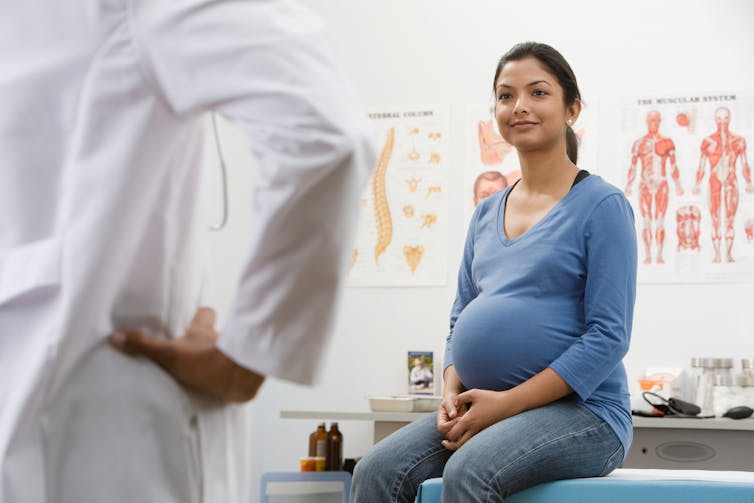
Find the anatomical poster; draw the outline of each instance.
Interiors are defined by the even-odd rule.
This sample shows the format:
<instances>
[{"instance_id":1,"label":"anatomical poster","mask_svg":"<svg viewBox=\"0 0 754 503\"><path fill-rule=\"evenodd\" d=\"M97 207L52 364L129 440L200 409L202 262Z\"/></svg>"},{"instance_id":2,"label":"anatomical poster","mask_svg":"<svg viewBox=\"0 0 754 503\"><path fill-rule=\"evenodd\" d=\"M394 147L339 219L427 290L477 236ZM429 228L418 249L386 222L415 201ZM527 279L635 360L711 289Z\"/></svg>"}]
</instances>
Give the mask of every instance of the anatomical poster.
<instances>
[{"instance_id":1,"label":"anatomical poster","mask_svg":"<svg viewBox=\"0 0 754 503\"><path fill-rule=\"evenodd\" d=\"M616 178L622 186L634 209L639 253L639 281L647 283L722 282L748 282L754 278L754 189L747 146L754 140L754 91L650 95L625 101L621 111L621 131L618 152L620 172Z\"/></svg>"},{"instance_id":2,"label":"anatomical poster","mask_svg":"<svg viewBox=\"0 0 754 503\"><path fill-rule=\"evenodd\" d=\"M369 114L375 127L379 156L377 165L362 196L359 228L352 252L348 284L353 286L443 286L447 280L448 218L448 176L449 164L448 133L448 107L416 107L375 111Z\"/></svg>"},{"instance_id":3,"label":"anatomical poster","mask_svg":"<svg viewBox=\"0 0 754 503\"><path fill-rule=\"evenodd\" d=\"M519 161L516 149L501 137L494 115L494 104L475 103L467 105L465 138L466 144L464 188L464 210L467 221L471 219L474 210L480 201L516 182L521 176ZM597 108L596 104L591 103L583 107L581 114L573 127L579 141L578 167L595 173L597 149L596 134Z\"/></svg>"}]
</instances>

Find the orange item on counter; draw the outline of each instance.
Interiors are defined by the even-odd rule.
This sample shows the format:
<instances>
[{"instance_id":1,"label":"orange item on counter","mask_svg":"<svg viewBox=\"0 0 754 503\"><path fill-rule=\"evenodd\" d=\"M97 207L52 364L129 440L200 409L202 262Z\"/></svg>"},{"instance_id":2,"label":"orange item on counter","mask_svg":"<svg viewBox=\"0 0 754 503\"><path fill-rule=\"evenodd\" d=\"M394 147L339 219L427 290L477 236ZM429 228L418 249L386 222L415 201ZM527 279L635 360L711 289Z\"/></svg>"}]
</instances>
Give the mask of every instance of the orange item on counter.
<instances>
[{"instance_id":1,"label":"orange item on counter","mask_svg":"<svg viewBox=\"0 0 754 503\"><path fill-rule=\"evenodd\" d=\"M300 457L300 472L312 472L317 471L316 468L317 468L316 463L317 458L313 457Z\"/></svg>"},{"instance_id":2,"label":"orange item on counter","mask_svg":"<svg viewBox=\"0 0 754 503\"><path fill-rule=\"evenodd\" d=\"M318 456L314 458L315 462L316 471L325 471L326 469L326 457L325 457Z\"/></svg>"},{"instance_id":3,"label":"orange item on counter","mask_svg":"<svg viewBox=\"0 0 754 503\"><path fill-rule=\"evenodd\" d=\"M642 391L650 391L657 386L661 391L668 382L665 380L653 379L639 378L638 382Z\"/></svg>"}]
</instances>

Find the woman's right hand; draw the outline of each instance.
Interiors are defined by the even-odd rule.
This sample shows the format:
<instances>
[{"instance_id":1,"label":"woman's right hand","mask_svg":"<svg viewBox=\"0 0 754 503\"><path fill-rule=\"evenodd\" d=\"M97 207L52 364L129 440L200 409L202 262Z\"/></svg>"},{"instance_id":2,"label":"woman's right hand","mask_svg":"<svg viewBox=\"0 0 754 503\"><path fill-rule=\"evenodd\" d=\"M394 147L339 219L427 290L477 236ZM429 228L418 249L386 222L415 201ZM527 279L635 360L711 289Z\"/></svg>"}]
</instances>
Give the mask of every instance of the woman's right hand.
<instances>
[{"instance_id":1,"label":"woman's right hand","mask_svg":"<svg viewBox=\"0 0 754 503\"><path fill-rule=\"evenodd\" d=\"M443 399L438 410L437 423L437 428L439 433L445 436L457 422L468 410L468 406L464 404L456 408L456 401L458 394L465 390L458 377L452 364L445 371L443 377L444 384Z\"/></svg>"},{"instance_id":2,"label":"woman's right hand","mask_svg":"<svg viewBox=\"0 0 754 503\"><path fill-rule=\"evenodd\" d=\"M459 411L455 406L455 402L458 395L457 393L448 393L443 396L444 397L438 410L437 423L438 432L445 436L451 429L462 415L466 412L465 405L463 409Z\"/></svg>"}]
</instances>

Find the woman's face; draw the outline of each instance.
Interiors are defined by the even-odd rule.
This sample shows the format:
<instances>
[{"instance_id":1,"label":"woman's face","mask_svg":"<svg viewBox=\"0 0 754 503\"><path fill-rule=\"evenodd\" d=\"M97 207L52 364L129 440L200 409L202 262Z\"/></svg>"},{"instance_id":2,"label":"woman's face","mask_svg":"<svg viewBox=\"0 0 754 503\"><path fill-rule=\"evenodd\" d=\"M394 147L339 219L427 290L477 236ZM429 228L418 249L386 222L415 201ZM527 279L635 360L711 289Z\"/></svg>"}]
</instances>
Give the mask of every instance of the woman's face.
<instances>
[{"instance_id":1,"label":"woman's face","mask_svg":"<svg viewBox=\"0 0 754 503\"><path fill-rule=\"evenodd\" d=\"M504 139L522 152L548 149L557 147L560 143L565 150L565 132L570 120L575 120L578 110L574 107L564 106L563 90L556 79L537 59L530 57L521 60L510 61L504 65L495 84L496 97L495 114L499 129Z\"/></svg>"}]
</instances>

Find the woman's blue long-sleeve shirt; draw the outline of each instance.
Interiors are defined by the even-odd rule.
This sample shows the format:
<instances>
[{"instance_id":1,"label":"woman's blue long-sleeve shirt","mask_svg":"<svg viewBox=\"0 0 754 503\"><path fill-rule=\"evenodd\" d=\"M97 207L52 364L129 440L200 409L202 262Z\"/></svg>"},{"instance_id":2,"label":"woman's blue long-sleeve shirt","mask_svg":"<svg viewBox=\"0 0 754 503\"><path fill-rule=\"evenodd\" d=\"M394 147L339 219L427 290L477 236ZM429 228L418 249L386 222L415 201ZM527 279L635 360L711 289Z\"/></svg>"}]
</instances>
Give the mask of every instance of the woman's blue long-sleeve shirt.
<instances>
[{"instance_id":1,"label":"woman's blue long-sleeve shirt","mask_svg":"<svg viewBox=\"0 0 754 503\"><path fill-rule=\"evenodd\" d=\"M584 405L612 427L627 452L633 437L627 379L622 360L629 347L636 288L637 248L633 212L623 192L592 174L573 187L542 220L514 239L507 239L503 229L504 207L510 188L483 201L477 209L470 225L459 275L457 294L452 310L444 366L453 365L464 387L497 390L510 389L550 366L570 385Z\"/></svg>"}]
</instances>

